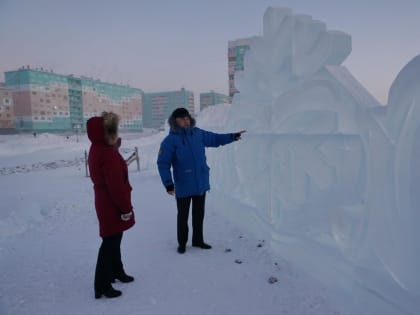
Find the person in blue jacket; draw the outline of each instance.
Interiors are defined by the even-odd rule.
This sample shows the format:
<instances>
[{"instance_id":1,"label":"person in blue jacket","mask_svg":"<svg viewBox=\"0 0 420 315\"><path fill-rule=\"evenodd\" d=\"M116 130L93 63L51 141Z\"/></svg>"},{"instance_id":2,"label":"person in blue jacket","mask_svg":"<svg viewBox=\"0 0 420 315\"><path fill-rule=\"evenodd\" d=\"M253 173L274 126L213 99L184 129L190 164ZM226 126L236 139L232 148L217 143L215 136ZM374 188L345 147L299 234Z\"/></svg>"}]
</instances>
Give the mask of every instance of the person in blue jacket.
<instances>
[{"instance_id":1,"label":"person in blue jacket","mask_svg":"<svg viewBox=\"0 0 420 315\"><path fill-rule=\"evenodd\" d=\"M204 249L211 249L210 245L204 242L203 235L203 226L205 207L205 198L206 192L210 189L209 180L209 168L206 161L205 147L217 147L221 145L225 145L240 139L245 130L234 133L219 134L203 130L195 126L195 120L185 108L176 108L169 118L168 122L170 129L169 133L162 142L159 151L157 162L159 172L162 182L166 189L167 193L176 197L177 207L178 212L177 217L177 225L178 253L183 254L186 250L186 244L188 240L188 218L190 205L192 200L192 225L193 229L192 238L192 246Z\"/></svg>"}]
</instances>

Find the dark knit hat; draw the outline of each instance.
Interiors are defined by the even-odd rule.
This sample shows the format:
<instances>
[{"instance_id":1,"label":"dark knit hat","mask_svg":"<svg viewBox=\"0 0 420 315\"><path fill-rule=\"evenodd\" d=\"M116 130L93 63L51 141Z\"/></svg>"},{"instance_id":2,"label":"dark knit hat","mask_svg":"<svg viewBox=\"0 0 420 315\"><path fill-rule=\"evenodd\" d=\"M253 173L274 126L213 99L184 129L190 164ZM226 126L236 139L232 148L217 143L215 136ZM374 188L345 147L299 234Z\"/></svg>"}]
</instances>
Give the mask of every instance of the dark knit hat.
<instances>
[{"instance_id":1,"label":"dark knit hat","mask_svg":"<svg viewBox=\"0 0 420 315\"><path fill-rule=\"evenodd\" d=\"M189 116L190 116L190 115L187 109L183 108L178 108L174 110L171 116L175 119L178 118L183 118Z\"/></svg>"}]
</instances>

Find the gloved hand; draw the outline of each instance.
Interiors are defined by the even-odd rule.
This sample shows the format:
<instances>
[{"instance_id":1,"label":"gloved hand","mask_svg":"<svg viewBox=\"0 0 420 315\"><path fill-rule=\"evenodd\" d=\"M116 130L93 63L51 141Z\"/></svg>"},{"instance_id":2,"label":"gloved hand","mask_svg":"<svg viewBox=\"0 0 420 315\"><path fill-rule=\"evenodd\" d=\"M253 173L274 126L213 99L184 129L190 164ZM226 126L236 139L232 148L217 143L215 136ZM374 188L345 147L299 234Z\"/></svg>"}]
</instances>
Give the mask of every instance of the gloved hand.
<instances>
[{"instance_id":1,"label":"gloved hand","mask_svg":"<svg viewBox=\"0 0 420 315\"><path fill-rule=\"evenodd\" d=\"M132 217L133 213L132 211L130 212L125 214L121 214L121 216L120 216L122 221L129 221Z\"/></svg>"},{"instance_id":2,"label":"gloved hand","mask_svg":"<svg viewBox=\"0 0 420 315\"><path fill-rule=\"evenodd\" d=\"M165 187L167 191L167 193L171 195L175 195L175 189L173 184L172 184L170 185L169 185Z\"/></svg>"},{"instance_id":3,"label":"gloved hand","mask_svg":"<svg viewBox=\"0 0 420 315\"><path fill-rule=\"evenodd\" d=\"M246 130L242 130L234 134L234 138L236 141L241 139L241 135L246 132Z\"/></svg>"}]
</instances>

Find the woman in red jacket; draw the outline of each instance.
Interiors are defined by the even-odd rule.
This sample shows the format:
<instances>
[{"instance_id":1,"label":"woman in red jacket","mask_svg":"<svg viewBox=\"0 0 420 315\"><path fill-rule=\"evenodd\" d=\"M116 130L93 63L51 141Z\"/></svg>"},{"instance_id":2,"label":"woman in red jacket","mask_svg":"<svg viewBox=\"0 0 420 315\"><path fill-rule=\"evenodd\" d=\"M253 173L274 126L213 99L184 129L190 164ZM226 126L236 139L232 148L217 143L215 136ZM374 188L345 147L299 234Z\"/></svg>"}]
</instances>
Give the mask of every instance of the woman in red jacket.
<instances>
[{"instance_id":1,"label":"woman in red jacket","mask_svg":"<svg viewBox=\"0 0 420 315\"><path fill-rule=\"evenodd\" d=\"M122 282L131 282L135 279L125 273L121 259L120 245L124 231L132 227L135 223L133 208L131 202L131 188L128 177L128 171L126 163L118 151L121 141L118 137L118 126L119 120L117 114L104 112L101 117L92 117L87 122L87 131L88 137L92 143L90 148L88 161L91 180L94 184L95 206L99 224L99 233L102 238L102 242L99 251L95 274L95 298L99 298L103 295L110 298L121 296L121 291L113 289L111 283L117 279Z\"/></svg>"}]
</instances>

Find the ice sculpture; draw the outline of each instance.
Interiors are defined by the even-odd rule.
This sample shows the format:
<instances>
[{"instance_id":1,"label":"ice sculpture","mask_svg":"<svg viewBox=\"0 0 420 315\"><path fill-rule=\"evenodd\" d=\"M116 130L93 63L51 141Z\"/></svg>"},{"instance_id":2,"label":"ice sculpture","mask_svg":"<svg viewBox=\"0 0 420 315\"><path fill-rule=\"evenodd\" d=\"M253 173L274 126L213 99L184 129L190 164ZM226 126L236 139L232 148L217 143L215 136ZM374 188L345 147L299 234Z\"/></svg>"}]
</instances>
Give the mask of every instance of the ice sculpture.
<instances>
[{"instance_id":1,"label":"ice sculpture","mask_svg":"<svg viewBox=\"0 0 420 315\"><path fill-rule=\"evenodd\" d=\"M261 232L270 239L272 247L328 282L340 282L343 290L351 291L355 310L364 314L414 314L420 310L420 208L420 63L420 57L415 58L401 71L390 90L388 106L381 106L342 64L351 51L351 37L343 32L327 31L325 24L304 15L295 15L288 8L268 8L264 16L263 36L250 38L250 50L245 54L244 71L236 73L236 86L241 93L235 95L224 130L248 129L245 140L236 145L225 148L214 157L209 153L212 172L212 188L222 209L250 229ZM243 205L241 213L229 213L229 202ZM230 163L218 163L222 158ZM363 302L363 310L357 309Z\"/></svg>"}]
</instances>

